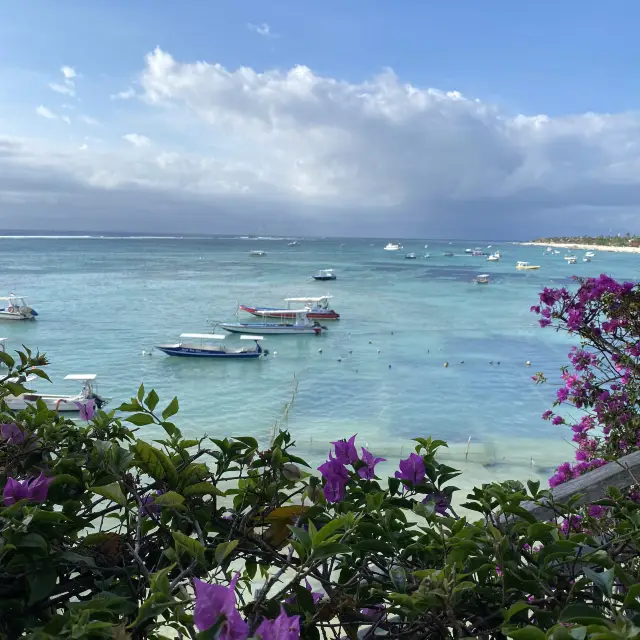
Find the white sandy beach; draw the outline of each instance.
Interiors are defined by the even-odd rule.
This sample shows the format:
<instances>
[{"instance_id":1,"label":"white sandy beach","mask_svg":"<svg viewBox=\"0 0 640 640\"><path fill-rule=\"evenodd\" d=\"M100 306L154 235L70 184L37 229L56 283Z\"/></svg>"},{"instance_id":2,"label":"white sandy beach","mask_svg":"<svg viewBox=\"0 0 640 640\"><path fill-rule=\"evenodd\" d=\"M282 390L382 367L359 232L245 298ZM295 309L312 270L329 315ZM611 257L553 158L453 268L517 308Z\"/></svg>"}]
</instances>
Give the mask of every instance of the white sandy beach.
<instances>
[{"instance_id":1,"label":"white sandy beach","mask_svg":"<svg viewBox=\"0 0 640 640\"><path fill-rule=\"evenodd\" d=\"M570 249L603 251L621 253L640 253L640 247L620 247L604 245L581 244L569 243L553 243L531 242L521 242L520 245L527 246L535 246L561 248Z\"/></svg>"}]
</instances>

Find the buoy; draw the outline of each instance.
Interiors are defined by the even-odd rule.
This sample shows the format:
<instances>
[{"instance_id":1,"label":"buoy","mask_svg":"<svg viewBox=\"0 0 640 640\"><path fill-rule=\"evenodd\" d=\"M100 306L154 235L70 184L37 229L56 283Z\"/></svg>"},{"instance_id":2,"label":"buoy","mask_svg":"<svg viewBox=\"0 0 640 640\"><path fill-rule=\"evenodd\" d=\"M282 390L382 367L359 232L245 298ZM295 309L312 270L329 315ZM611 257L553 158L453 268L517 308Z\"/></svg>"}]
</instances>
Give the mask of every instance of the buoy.
<instances>
[{"instance_id":1,"label":"buoy","mask_svg":"<svg viewBox=\"0 0 640 640\"><path fill-rule=\"evenodd\" d=\"M336 361L341 362L342 361L341 358L337 358L339 359Z\"/></svg>"},{"instance_id":2,"label":"buoy","mask_svg":"<svg viewBox=\"0 0 640 640\"><path fill-rule=\"evenodd\" d=\"M496 361L498 362L495 364L500 365L500 361Z\"/></svg>"},{"instance_id":3,"label":"buoy","mask_svg":"<svg viewBox=\"0 0 640 640\"><path fill-rule=\"evenodd\" d=\"M323 352L322 348L319 348L318 351L318 353L322 353Z\"/></svg>"},{"instance_id":4,"label":"buoy","mask_svg":"<svg viewBox=\"0 0 640 640\"><path fill-rule=\"evenodd\" d=\"M378 349L377 351L378 355L380 353L380 349Z\"/></svg>"},{"instance_id":5,"label":"buoy","mask_svg":"<svg viewBox=\"0 0 640 640\"><path fill-rule=\"evenodd\" d=\"M464 364L464 361L460 361L460 364Z\"/></svg>"},{"instance_id":6,"label":"buoy","mask_svg":"<svg viewBox=\"0 0 640 640\"><path fill-rule=\"evenodd\" d=\"M448 362L444 362L444 365L443 365L446 369L449 365L449 363Z\"/></svg>"},{"instance_id":7,"label":"buoy","mask_svg":"<svg viewBox=\"0 0 640 640\"><path fill-rule=\"evenodd\" d=\"M145 356L146 355L146 351L144 350L142 350L142 356Z\"/></svg>"},{"instance_id":8,"label":"buoy","mask_svg":"<svg viewBox=\"0 0 640 640\"><path fill-rule=\"evenodd\" d=\"M352 354L354 352L351 350L349 350L349 354Z\"/></svg>"},{"instance_id":9,"label":"buoy","mask_svg":"<svg viewBox=\"0 0 640 640\"><path fill-rule=\"evenodd\" d=\"M273 353L274 356L277 356L278 354L277 350L276 352L275 350Z\"/></svg>"},{"instance_id":10,"label":"buoy","mask_svg":"<svg viewBox=\"0 0 640 640\"><path fill-rule=\"evenodd\" d=\"M391 335L394 335L394 333L395 332L391 331Z\"/></svg>"},{"instance_id":11,"label":"buoy","mask_svg":"<svg viewBox=\"0 0 640 640\"><path fill-rule=\"evenodd\" d=\"M372 343L372 341L369 341L370 346Z\"/></svg>"},{"instance_id":12,"label":"buoy","mask_svg":"<svg viewBox=\"0 0 640 640\"><path fill-rule=\"evenodd\" d=\"M388 368L391 369L392 367L391 363L390 365L389 363Z\"/></svg>"},{"instance_id":13,"label":"buoy","mask_svg":"<svg viewBox=\"0 0 640 640\"><path fill-rule=\"evenodd\" d=\"M493 361L490 361L489 364L492 365L493 365Z\"/></svg>"},{"instance_id":14,"label":"buoy","mask_svg":"<svg viewBox=\"0 0 640 640\"><path fill-rule=\"evenodd\" d=\"M531 362L529 361L527 361L526 364L526 366L531 366Z\"/></svg>"}]
</instances>

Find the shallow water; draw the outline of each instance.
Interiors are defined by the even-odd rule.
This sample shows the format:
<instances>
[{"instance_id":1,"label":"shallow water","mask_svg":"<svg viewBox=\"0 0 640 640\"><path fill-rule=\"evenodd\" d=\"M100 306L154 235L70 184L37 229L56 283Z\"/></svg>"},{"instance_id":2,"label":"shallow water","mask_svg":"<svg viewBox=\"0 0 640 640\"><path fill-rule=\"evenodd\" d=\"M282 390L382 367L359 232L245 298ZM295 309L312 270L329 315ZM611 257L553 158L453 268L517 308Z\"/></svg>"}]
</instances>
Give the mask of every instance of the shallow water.
<instances>
[{"instance_id":1,"label":"shallow water","mask_svg":"<svg viewBox=\"0 0 640 640\"><path fill-rule=\"evenodd\" d=\"M359 433L359 440L392 460L409 451L411 437L430 435L448 440L461 463L471 437L467 466L477 464L489 474L518 476L547 475L547 469L567 457L566 431L543 422L539 415L553 403L555 385L535 386L530 377L539 370L556 382L570 344L565 336L539 328L530 308L543 286L571 285L570 276L607 273L617 278L635 279L639 257L631 254L599 253L593 262L567 265L561 255L543 256L541 248L498 243L503 261L494 263L463 253L478 242L404 241L404 251L383 252L384 240L302 240L291 248L285 240L201 238L170 239L42 238L1 238L0 245L5 269L4 290L26 295L41 316L33 323L6 323L0 328L11 350L24 344L48 353L56 390L72 392L77 389L61 379L66 373L98 373L101 393L112 398L111 407L133 394L140 382L157 390L164 402L178 394L181 408L178 423L187 435L253 435L265 441L292 394L295 378L297 389L286 423L312 462L324 457L330 440ZM175 341L180 333L212 331L207 321L233 320L238 303L277 306L288 296L319 295L329 292L342 319L321 336L271 336L263 343L272 355L259 361L208 361L141 355L155 344ZM338 281L318 283L309 279L320 268L336 268ZM513 268L517 259L543 265L539 271L519 272ZM491 273L491 285L474 285L469 281L479 273ZM432 254L430 259L404 260L408 251ZM254 248L268 252L263 258L249 257ZM456 252L456 257L443 257L445 250Z\"/></svg>"}]
</instances>

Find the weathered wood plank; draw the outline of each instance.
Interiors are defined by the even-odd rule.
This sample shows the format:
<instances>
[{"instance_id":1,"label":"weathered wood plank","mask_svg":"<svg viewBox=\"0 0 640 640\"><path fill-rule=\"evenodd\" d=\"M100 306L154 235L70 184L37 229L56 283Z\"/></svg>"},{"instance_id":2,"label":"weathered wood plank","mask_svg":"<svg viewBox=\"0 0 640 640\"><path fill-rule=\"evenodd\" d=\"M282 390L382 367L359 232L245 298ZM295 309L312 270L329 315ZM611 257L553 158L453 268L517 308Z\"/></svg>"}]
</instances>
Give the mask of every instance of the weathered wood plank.
<instances>
[{"instance_id":1,"label":"weathered wood plank","mask_svg":"<svg viewBox=\"0 0 640 640\"><path fill-rule=\"evenodd\" d=\"M578 504L589 504L606 496L606 492L609 487L614 487L623 490L636 483L635 478L640 480L640 450L587 473L580 477L567 482L552 490L552 495L555 502L564 503L574 495L582 494ZM549 507L543 504L539 506L531 502L521 505L540 520L551 520L554 516L554 511Z\"/></svg>"}]
</instances>

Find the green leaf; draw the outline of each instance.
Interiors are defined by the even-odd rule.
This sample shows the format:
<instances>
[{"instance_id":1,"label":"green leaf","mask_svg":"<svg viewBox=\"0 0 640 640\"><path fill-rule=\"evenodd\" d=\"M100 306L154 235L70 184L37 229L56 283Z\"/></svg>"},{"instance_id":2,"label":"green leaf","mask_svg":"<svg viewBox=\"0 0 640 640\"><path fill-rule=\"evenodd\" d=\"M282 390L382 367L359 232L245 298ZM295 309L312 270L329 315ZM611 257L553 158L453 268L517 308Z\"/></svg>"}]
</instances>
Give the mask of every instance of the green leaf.
<instances>
[{"instance_id":1,"label":"green leaf","mask_svg":"<svg viewBox=\"0 0 640 640\"><path fill-rule=\"evenodd\" d=\"M546 635L543 631L536 627L531 626L527 626L520 629L510 630L507 636L513 640L546 640Z\"/></svg>"},{"instance_id":2,"label":"green leaf","mask_svg":"<svg viewBox=\"0 0 640 640\"><path fill-rule=\"evenodd\" d=\"M178 398L175 396L163 411L162 416L163 421L165 421L169 418L178 413L179 409L179 405Z\"/></svg>"},{"instance_id":3,"label":"green leaf","mask_svg":"<svg viewBox=\"0 0 640 640\"><path fill-rule=\"evenodd\" d=\"M340 518L332 520L322 526L315 534L312 539L312 545L314 548L320 545L333 535L336 532L344 527L344 521Z\"/></svg>"},{"instance_id":4,"label":"green leaf","mask_svg":"<svg viewBox=\"0 0 640 640\"><path fill-rule=\"evenodd\" d=\"M234 440L241 442L249 447L249 448L254 449L258 449L259 443L258 445L258 441L255 438L251 437L235 437Z\"/></svg>"},{"instance_id":5,"label":"green leaf","mask_svg":"<svg viewBox=\"0 0 640 640\"><path fill-rule=\"evenodd\" d=\"M79 485L80 481L74 476L70 474L59 474L54 477L53 481L50 486L65 485L65 484L69 485Z\"/></svg>"},{"instance_id":6,"label":"green leaf","mask_svg":"<svg viewBox=\"0 0 640 640\"><path fill-rule=\"evenodd\" d=\"M524 601L520 601L512 605L504 614L504 618L505 622L509 622L513 616L523 611L531 608L530 604Z\"/></svg>"},{"instance_id":7,"label":"green leaf","mask_svg":"<svg viewBox=\"0 0 640 640\"><path fill-rule=\"evenodd\" d=\"M55 568L49 564L43 567L39 567L37 571L31 572L27 576L30 591L28 605L30 606L37 602L46 598L53 590L57 582L57 574Z\"/></svg>"},{"instance_id":8,"label":"green leaf","mask_svg":"<svg viewBox=\"0 0 640 640\"><path fill-rule=\"evenodd\" d=\"M140 460L140 465L146 473L156 480L168 480L171 485L177 485L178 479L176 468L165 453L153 447L148 443L138 439L132 447Z\"/></svg>"},{"instance_id":9,"label":"green leaf","mask_svg":"<svg viewBox=\"0 0 640 640\"><path fill-rule=\"evenodd\" d=\"M13 368L15 366L15 362L14 358L4 351L0 351L0 361L6 365L9 369Z\"/></svg>"},{"instance_id":10,"label":"green leaf","mask_svg":"<svg viewBox=\"0 0 640 640\"><path fill-rule=\"evenodd\" d=\"M163 594L152 594L140 607L138 611L138 615L134 621L130 624L128 628L133 628L148 619L157 617L171 605L171 601L166 598Z\"/></svg>"},{"instance_id":11,"label":"green leaf","mask_svg":"<svg viewBox=\"0 0 640 640\"><path fill-rule=\"evenodd\" d=\"M186 535L181 532L174 531L172 534L174 540L178 551L183 551L203 564L205 564L205 548L199 541Z\"/></svg>"},{"instance_id":12,"label":"green leaf","mask_svg":"<svg viewBox=\"0 0 640 640\"><path fill-rule=\"evenodd\" d=\"M183 496L173 491L169 491L160 495L159 495L154 498L154 504L155 504L161 507L176 508L182 506L184 500Z\"/></svg>"},{"instance_id":13,"label":"green leaf","mask_svg":"<svg viewBox=\"0 0 640 640\"><path fill-rule=\"evenodd\" d=\"M161 570L152 575L151 582L151 589L152 593L160 593L168 598L170 595L170 584L168 576L175 565L173 564Z\"/></svg>"},{"instance_id":14,"label":"green leaf","mask_svg":"<svg viewBox=\"0 0 640 640\"><path fill-rule=\"evenodd\" d=\"M430 501L425 504L421 502L414 503L413 510L416 514L428 519L435 513L436 507L435 501Z\"/></svg>"},{"instance_id":15,"label":"green leaf","mask_svg":"<svg viewBox=\"0 0 640 640\"><path fill-rule=\"evenodd\" d=\"M569 604L561 613L559 617L559 622L572 622L585 625L602 623L601 622L605 619L602 613L596 609L581 603Z\"/></svg>"},{"instance_id":16,"label":"green leaf","mask_svg":"<svg viewBox=\"0 0 640 640\"><path fill-rule=\"evenodd\" d=\"M215 557L216 561L219 565L223 562L225 558L231 554L238 544L240 542L236 539L230 541L221 543L217 545L215 552Z\"/></svg>"},{"instance_id":17,"label":"green leaf","mask_svg":"<svg viewBox=\"0 0 640 640\"><path fill-rule=\"evenodd\" d=\"M291 525L288 525L288 527L291 531L296 539L302 544L305 549L311 549L312 545L311 541L311 537L308 531L302 528Z\"/></svg>"},{"instance_id":18,"label":"green leaf","mask_svg":"<svg viewBox=\"0 0 640 640\"><path fill-rule=\"evenodd\" d=\"M89 491L105 497L122 506L126 506L126 499L118 482L114 482L107 485L96 487L90 487Z\"/></svg>"},{"instance_id":19,"label":"green leaf","mask_svg":"<svg viewBox=\"0 0 640 640\"><path fill-rule=\"evenodd\" d=\"M614 570L610 569L600 572L596 572L586 566L583 570L584 575L594 583L605 595L610 596L612 595L614 576Z\"/></svg>"},{"instance_id":20,"label":"green leaf","mask_svg":"<svg viewBox=\"0 0 640 640\"><path fill-rule=\"evenodd\" d=\"M138 391L137 396L138 401L141 402L142 402L145 394L145 391L144 384L141 384Z\"/></svg>"},{"instance_id":21,"label":"green leaf","mask_svg":"<svg viewBox=\"0 0 640 640\"><path fill-rule=\"evenodd\" d=\"M145 400L145 404L149 411L153 412L157 405L159 401L159 397L157 393L152 389L147 396Z\"/></svg>"},{"instance_id":22,"label":"green leaf","mask_svg":"<svg viewBox=\"0 0 640 640\"><path fill-rule=\"evenodd\" d=\"M145 413L136 413L126 418L126 421L136 426L145 426L151 424L155 422L154 418L150 415Z\"/></svg>"},{"instance_id":23,"label":"green leaf","mask_svg":"<svg viewBox=\"0 0 640 640\"><path fill-rule=\"evenodd\" d=\"M352 550L348 545L337 543L326 543L313 550L312 554L313 560L321 560L341 554L348 553Z\"/></svg>"},{"instance_id":24,"label":"green leaf","mask_svg":"<svg viewBox=\"0 0 640 640\"><path fill-rule=\"evenodd\" d=\"M183 493L186 497L190 496L199 495L203 495L224 496L225 494L213 484L208 482L200 482L193 485L187 487L183 489Z\"/></svg>"},{"instance_id":25,"label":"green leaf","mask_svg":"<svg viewBox=\"0 0 640 640\"><path fill-rule=\"evenodd\" d=\"M135 402L123 403L117 408L117 411L124 412L134 412L142 410L142 405L135 398Z\"/></svg>"},{"instance_id":26,"label":"green leaf","mask_svg":"<svg viewBox=\"0 0 640 640\"><path fill-rule=\"evenodd\" d=\"M395 554L393 546L386 542L376 539L366 539L352 545L352 550L363 551L375 551L383 553L392 558Z\"/></svg>"},{"instance_id":27,"label":"green leaf","mask_svg":"<svg viewBox=\"0 0 640 640\"><path fill-rule=\"evenodd\" d=\"M28 533L20 539L17 545L19 548L28 547L34 548L38 548L42 549L46 551L48 547L46 540L40 535L36 533Z\"/></svg>"},{"instance_id":28,"label":"green leaf","mask_svg":"<svg viewBox=\"0 0 640 640\"><path fill-rule=\"evenodd\" d=\"M624 600L624 607L630 607L635 604L636 606L640 593L640 584L636 583L629 588Z\"/></svg>"}]
</instances>

